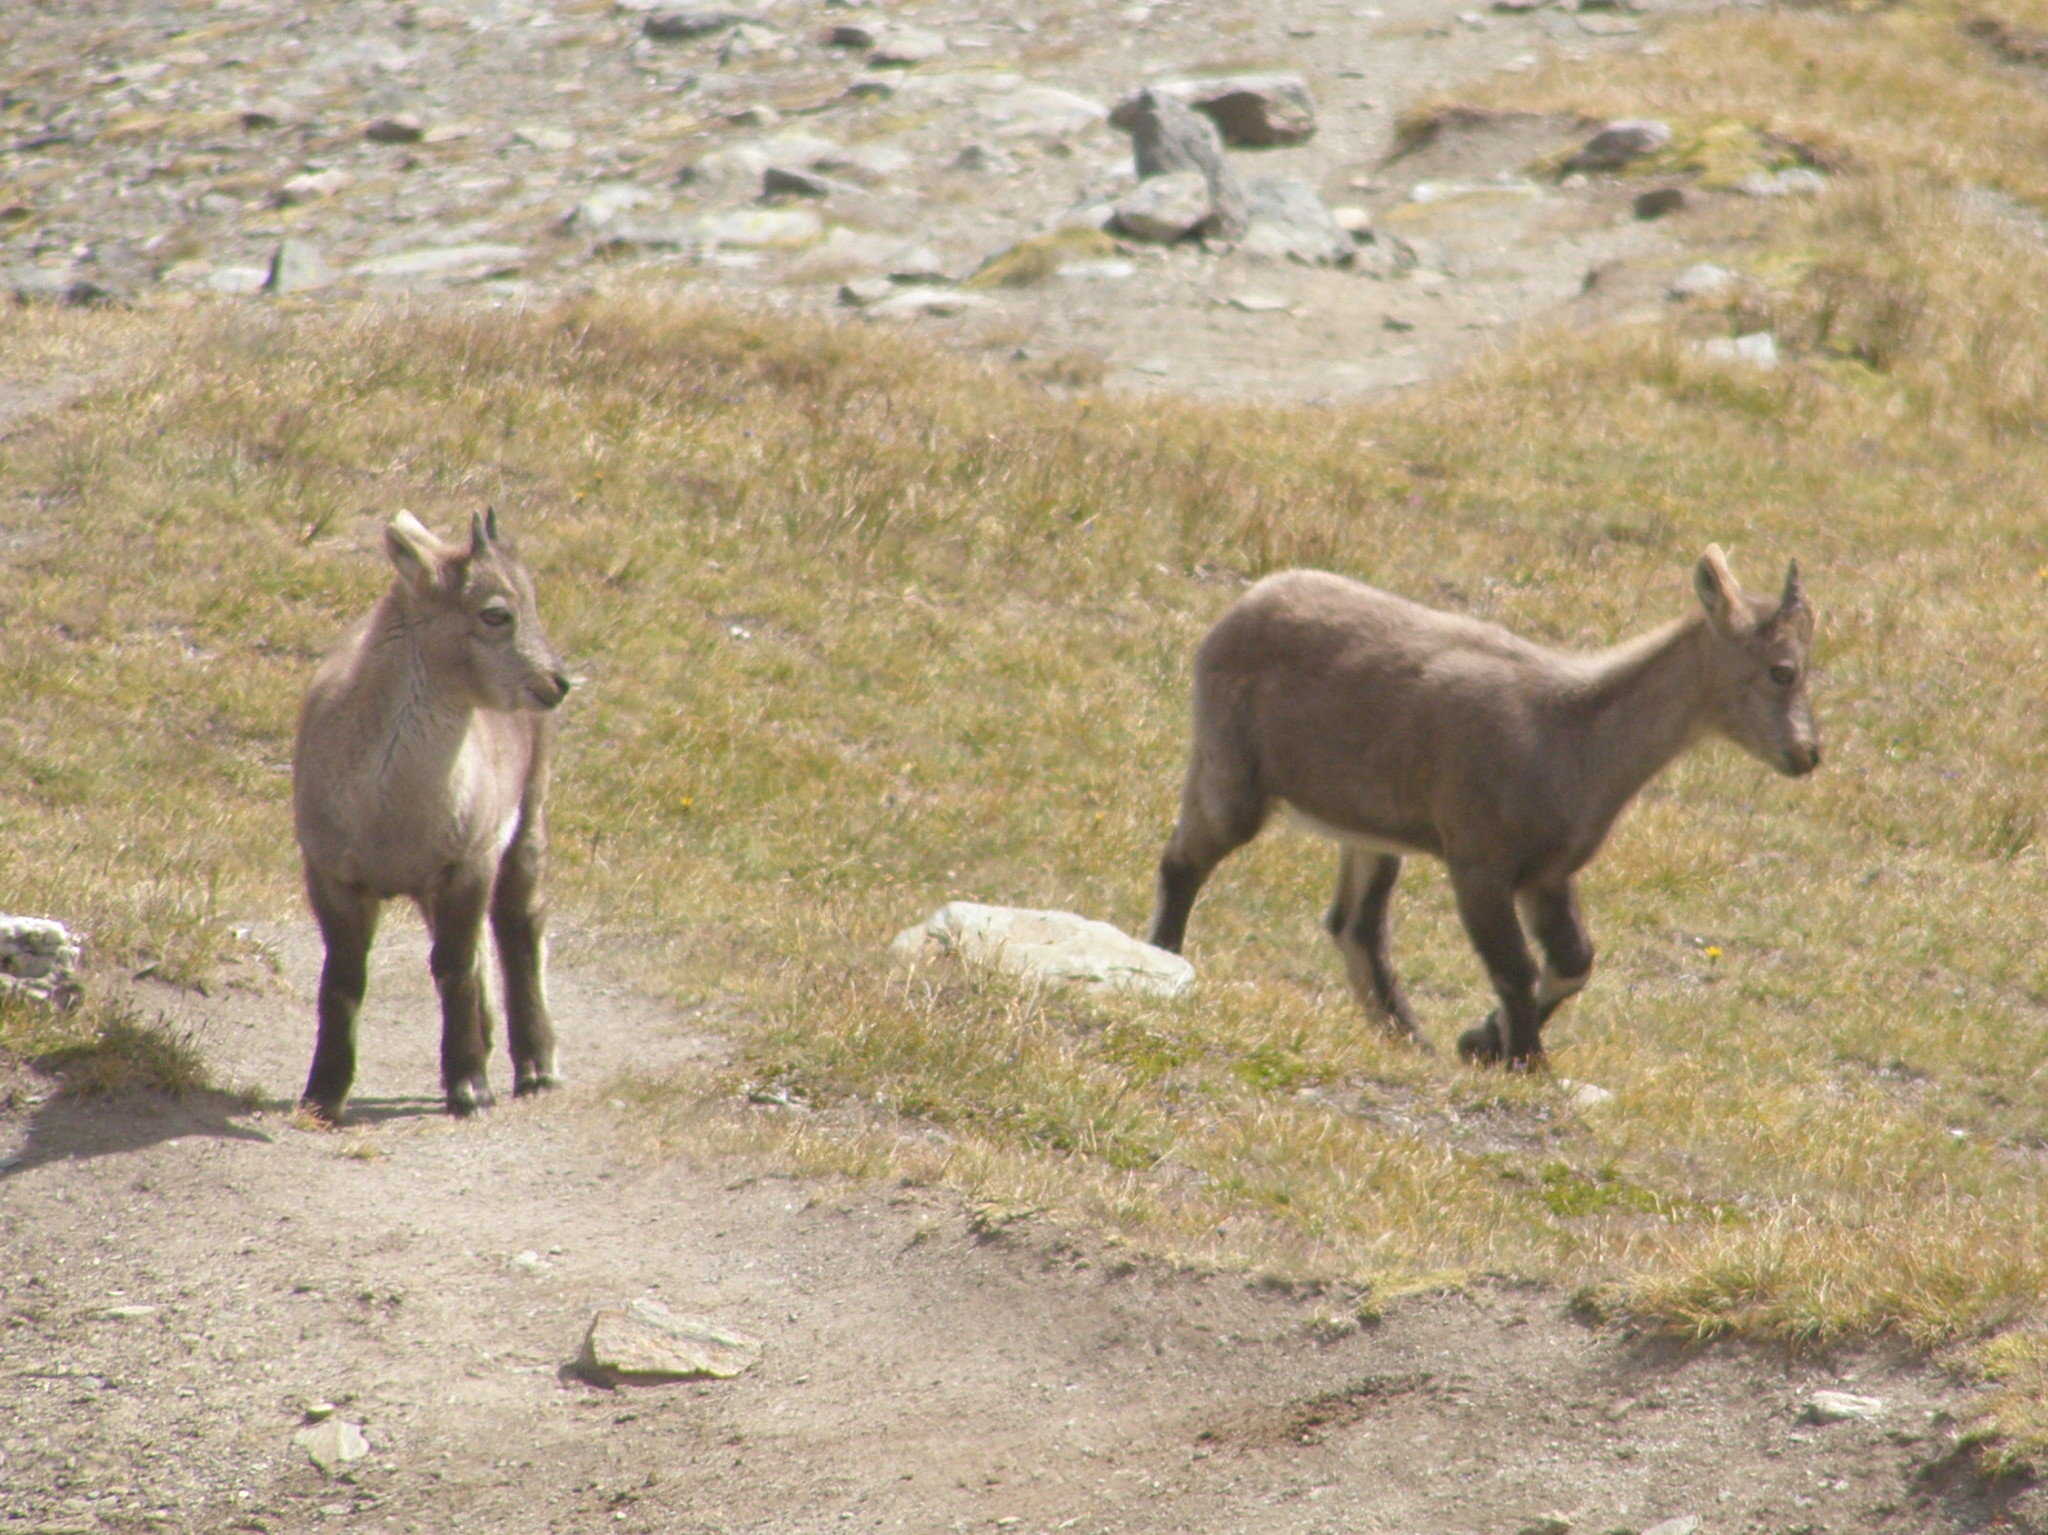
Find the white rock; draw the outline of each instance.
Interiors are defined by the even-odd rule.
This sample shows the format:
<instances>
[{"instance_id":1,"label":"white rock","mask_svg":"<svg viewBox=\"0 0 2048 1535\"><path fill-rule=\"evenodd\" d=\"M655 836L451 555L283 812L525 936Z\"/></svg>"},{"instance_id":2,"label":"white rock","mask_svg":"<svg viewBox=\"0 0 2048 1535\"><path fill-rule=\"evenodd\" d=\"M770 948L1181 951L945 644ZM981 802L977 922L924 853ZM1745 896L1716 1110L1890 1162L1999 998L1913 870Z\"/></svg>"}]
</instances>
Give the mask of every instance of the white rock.
<instances>
[{"instance_id":1,"label":"white rock","mask_svg":"<svg viewBox=\"0 0 2048 1535\"><path fill-rule=\"evenodd\" d=\"M335 278L317 247L303 239L289 238L279 242L273 251L264 275L262 290L275 295L313 290L330 284Z\"/></svg>"},{"instance_id":2,"label":"white rock","mask_svg":"<svg viewBox=\"0 0 2048 1535\"><path fill-rule=\"evenodd\" d=\"M754 1365L764 1347L762 1340L704 1317L674 1314L658 1301L639 1297L625 1305L603 1307L593 1315L575 1365L587 1378L607 1383L653 1383L702 1377L733 1378Z\"/></svg>"},{"instance_id":3,"label":"white rock","mask_svg":"<svg viewBox=\"0 0 2048 1535\"><path fill-rule=\"evenodd\" d=\"M1208 221L1214 208L1206 179L1196 171L1184 171L1147 178L1115 203L1113 222L1118 230L1132 239L1169 244L1186 237Z\"/></svg>"},{"instance_id":4,"label":"white rock","mask_svg":"<svg viewBox=\"0 0 2048 1535\"><path fill-rule=\"evenodd\" d=\"M1564 1093L1568 1103L1580 1110L1589 1110L1614 1101L1616 1095L1612 1091L1591 1083L1578 1082L1560 1077L1557 1084Z\"/></svg>"},{"instance_id":5,"label":"white rock","mask_svg":"<svg viewBox=\"0 0 2048 1535\"><path fill-rule=\"evenodd\" d=\"M1806 167L1793 167L1774 172L1759 172L1744 178L1737 186L1737 190L1745 195L1761 198L1817 195L1827 188L1827 178L1822 172Z\"/></svg>"},{"instance_id":6,"label":"white rock","mask_svg":"<svg viewBox=\"0 0 2048 1535\"><path fill-rule=\"evenodd\" d=\"M333 1476L345 1466L365 1456L369 1450L368 1443L359 1426L337 1417L329 1417L318 1423L298 1430L292 1439L324 1474Z\"/></svg>"},{"instance_id":7,"label":"white rock","mask_svg":"<svg viewBox=\"0 0 2048 1535\"><path fill-rule=\"evenodd\" d=\"M995 127L999 137L1009 138L1036 135L1061 137L1083 132L1106 120L1109 109L1093 100L1053 86L1031 85L981 99L975 106L976 114Z\"/></svg>"},{"instance_id":8,"label":"white rock","mask_svg":"<svg viewBox=\"0 0 2048 1535\"><path fill-rule=\"evenodd\" d=\"M1869 1420L1881 1416L1887 1407L1881 1398L1839 1391L1824 1390L1815 1392L1805 1404L1802 1415L1805 1421L1818 1424Z\"/></svg>"},{"instance_id":9,"label":"white rock","mask_svg":"<svg viewBox=\"0 0 2048 1535\"><path fill-rule=\"evenodd\" d=\"M1681 1515L1664 1520L1644 1530L1641 1535L1697 1535L1701 1527L1701 1519L1696 1515Z\"/></svg>"},{"instance_id":10,"label":"white rock","mask_svg":"<svg viewBox=\"0 0 2048 1535\"><path fill-rule=\"evenodd\" d=\"M771 208L707 214L693 221L694 232L704 244L716 246L731 246L743 249L792 249L810 245L823 235L823 221L817 213L805 208Z\"/></svg>"},{"instance_id":11,"label":"white rock","mask_svg":"<svg viewBox=\"0 0 2048 1535\"><path fill-rule=\"evenodd\" d=\"M995 307L994 301L982 295L929 286L914 286L873 304L865 311L868 316L880 319L905 319L929 316L948 317Z\"/></svg>"},{"instance_id":12,"label":"white rock","mask_svg":"<svg viewBox=\"0 0 2048 1535\"><path fill-rule=\"evenodd\" d=\"M870 67L887 68L915 65L943 55L947 50L946 40L934 32L914 27L890 28L877 42L867 61Z\"/></svg>"},{"instance_id":13,"label":"white rock","mask_svg":"<svg viewBox=\"0 0 2048 1535\"><path fill-rule=\"evenodd\" d=\"M602 229L623 213L648 206L658 201L653 193L642 187L626 182L602 183L591 190L562 221L562 227L568 231L587 234Z\"/></svg>"},{"instance_id":14,"label":"white rock","mask_svg":"<svg viewBox=\"0 0 2048 1535\"><path fill-rule=\"evenodd\" d=\"M1139 991L1166 996L1178 995L1192 984L1195 971L1185 959L1130 937L1109 924L1065 912L1001 907L955 900L942 907L921 925L904 930L890 943L891 954L900 962L913 963L949 953L972 965L981 965L1042 982Z\"/></svg>"}]
</instances>

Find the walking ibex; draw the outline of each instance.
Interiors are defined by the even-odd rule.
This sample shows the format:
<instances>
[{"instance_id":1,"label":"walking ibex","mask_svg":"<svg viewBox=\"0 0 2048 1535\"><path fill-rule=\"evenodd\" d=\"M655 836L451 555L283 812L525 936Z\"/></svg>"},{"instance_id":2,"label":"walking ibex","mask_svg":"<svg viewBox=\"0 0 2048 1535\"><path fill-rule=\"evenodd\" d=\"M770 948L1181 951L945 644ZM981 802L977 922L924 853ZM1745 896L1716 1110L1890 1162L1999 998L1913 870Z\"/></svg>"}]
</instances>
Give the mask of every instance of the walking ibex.
<instances>
[{"instance_id":1,"label":"walking ibex","mask_svg":"<svg viewBox=\"0 0 2048 1535\"><path fill-rule=\"evenodd\" d=\"M430 963L442 1010L442 1073L448 1111L464 1116L490 1104L485 1068L492 1025L479 952L486 913L496 940L518 1094L558 1084L555 1039L545 999L542 876L546 842L544 809L555 709L571 688L537 615L531 577L498 531L494 512L472 518L468 549L447 545L403 511L386 529L385 548L397 574L391 588L319 668L303 703L294 757L294 809L307 893L326 947L318 998L318 1037L302 1105L330 1123L338 1121L355 1073L355 1021L365 991L366 961L383 901L404 895L419 904L431 936Z\"/></svg>"},{"instance_id":2,"label":"walking ibex","mask_svg":"<svg viewBox=\"0 0 2048 1535\"><path fill-rule=\"evenodd\" d=\"M1742 593L1719 547L1710 545L1694 571L1701 611L1609 650L1579 655L1546 649L1490 624L1432 610L1333 574L1295 570L1261 580L1223 615L1195 656L1193 747L1178 820L1161 862L1150 942L1178 953L1196 894L1219 861L1257 835L1276 803L1341 845L1337 893L1326 919L1360 1001L1396 1035L1419 1041L1414 1018L1388 960L1388 903L1405 854L1427 853L1445 861L1465 929L1488 970L1500 1007L1458 1041L1465 1059L1529 1067L1542 1061L1541 1027L1589 979L1594 955L1571 883L1637 791L1704 732L1720 733L1788 776L1815 769L1821 750L1806 687L1814 622L1793 563L1776 603ZM1517 908L1545 956L1540 975L1528 949Z\"/></svg>"}]
</instances>

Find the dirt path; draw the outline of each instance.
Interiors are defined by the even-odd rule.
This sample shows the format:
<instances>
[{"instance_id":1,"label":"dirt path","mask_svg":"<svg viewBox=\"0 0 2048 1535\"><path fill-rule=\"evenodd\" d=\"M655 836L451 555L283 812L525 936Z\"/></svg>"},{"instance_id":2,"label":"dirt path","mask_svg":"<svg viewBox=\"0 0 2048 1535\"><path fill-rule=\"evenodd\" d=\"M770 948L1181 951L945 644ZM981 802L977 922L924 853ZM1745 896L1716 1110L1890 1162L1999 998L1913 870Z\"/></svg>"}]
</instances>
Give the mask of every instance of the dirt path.
<instances>
[{"instance_id":1,"label":"dirt path","mask_svg":"<svg viewBox=\"0 0 2048 1535\"><path fill-rule=\"evenodd\" d=\"M926 1190L860 1191L708 1165L641 1165L616 1152L602 1083L620 1067L717 1059L719 1043L606 977L587 943L565 939L557 988L577 1075L565 1092L458 1125L435 1112L432 1006L417 927L395 922L373 970L357 1128L329 1135L292 1127L287 1102L303 1070L317 947L300 927L272 933L283 976L210 999L144 990L143 1005L193 1033L224 1081L255 1085L261 1104L214 1094L181 1103L45 1101L0 1123L0 1318L0 1473L8 1490L0 1529L651 1531L943 1530L1513 1532L1552 1512L1594 1532L1696 1514L1704 1531L1980 1529L1991 1511L1922 1473L1940 1455L1955 1394L1938 1374L1870 1359L1794 1364L1744 1351L1671 1352L1581 1327L1558 1295L1502 1287L1406 1303L1364 1330L1323 1326L1332 1303L1129 1263L1034 1222L987 1237L950 1200ZM738 1380L607 1392L564 1373L593 1307L643 1294L757 1332L769 1345L760 1366ZM308 1404L325 1401L365 1429L371 1453L331 1481L291 1442ZM1879 1421L1805 1425L1802 1404L1821 1386L1882 1396Z\"/></svg>"}]
</instances>

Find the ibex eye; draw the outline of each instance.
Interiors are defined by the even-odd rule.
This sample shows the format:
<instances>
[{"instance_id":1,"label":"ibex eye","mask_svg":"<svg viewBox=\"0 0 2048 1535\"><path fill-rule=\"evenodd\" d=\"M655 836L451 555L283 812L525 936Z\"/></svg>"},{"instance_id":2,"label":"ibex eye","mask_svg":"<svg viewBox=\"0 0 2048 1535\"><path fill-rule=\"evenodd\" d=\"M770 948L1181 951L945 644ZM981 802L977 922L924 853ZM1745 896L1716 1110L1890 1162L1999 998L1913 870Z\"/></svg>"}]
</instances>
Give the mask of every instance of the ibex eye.
<instances>
[{"instance_id":1,"label":"ibex eye","mask_svg":"<svg viewBox=\"0 0 2048 1535\"><path fill-rule=\"evenodd\" d=\"M1797 670L1793 665L1781 662L1772 665L1769 669L1769 677L1776 684L1782 687L1790 687L1797 680Z\"/></svg>"},{"instance_id":2,"label":"ibex eye","mask_svg":"<svg viewBox=\"0 0 2048 1535\"><path fill-rule=\"evenodd\" d=\"M498 606L482 608L479 616L486 625L496 628L508 626L513 622L514 616L510 609Z\"/></svg>"}]
</instances>

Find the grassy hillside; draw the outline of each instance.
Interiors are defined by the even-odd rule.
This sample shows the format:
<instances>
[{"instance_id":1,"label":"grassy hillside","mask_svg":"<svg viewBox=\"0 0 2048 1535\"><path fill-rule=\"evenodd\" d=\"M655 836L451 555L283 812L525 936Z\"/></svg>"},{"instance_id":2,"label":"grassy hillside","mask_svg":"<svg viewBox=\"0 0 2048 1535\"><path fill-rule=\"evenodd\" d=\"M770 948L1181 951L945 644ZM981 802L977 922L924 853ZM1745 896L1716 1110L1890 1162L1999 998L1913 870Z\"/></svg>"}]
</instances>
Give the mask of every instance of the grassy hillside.
<instances>
[{"instance_id":1,"label":"grassy hillside","mask_svg":"<svg viewBox=\"0 0 2048 1535\"><path fill-rule=\"evenodd\" d=\"M555 806L555 904L579 927L620 937L630 983L714 1006L743 1052L729 1080L620 1083L641 1151L701 1137L773 1145L796 1166L946 1182L1000 1210L1039 1206L1114 1229L1145 1250L1394 1292L1487 1272L1537 1277L1675 1331L1816 1341L1890 1334L1961 1358L2001 1383L1988 1422L2015 1459L2048 1448L2048 1200L2048 862L2041 790L2048 589L2048 255L1955 195L1963 181L2039 198L2018 127L1996 165L1859 138L1892 79L1874 64L1804 101L1803 133L1842 146L1840 187L1814 205L1745 221L1735 258L1754 279L1714 324L1775 329L1791 361L1769 374L1701 361L1673 325L1538 341L1455 382L1352 411L1255 410L1048 396L868 328L801 326L618 296L543 315L385 318L341 312L0 317L0 349L137 359L116 383L1 445L0 832L10 849L7 907L62 915L92 933L101 961L203 982L250 921L296 910L285 793L291 711L315 656L384 583L373 532L399 506L446 530L489 501L526 545L556 642L591 679L569 706ZM1138 926L1182 765L1187 652L1243 580L1291 564L1327 565L1562 645L1599 645L1684 611L1689 563L1714 539L1757 586L1798 555L1823 623L1817 698L1829 761L1798 784L1711 746L1652 786L1585 883L1602 969L1550 1029L1557 1073L1618 1095L1581 1113L1554 1081L1477 1073L1385 1045L1357 1014L1317 925L1335 860L1307 839L1274 834L1224 867L1193 919L1198 990L1173 1004L1028 995L992 979L891 971L886 938L949 896L1064 907ZM1868 20L1807 12L1717 24L1675 44L1627 107L1761 121L1757 102L1705 100L1688 49L1871 48L1903 70L1950 70L2025 123L2044 111L2014 67L1924 45L1931 12ZM1442 1044L1489 1004L1436 872L1405 881L1395 947L1428 1031ZM1618 107L1612 84L1592 73L1513 85L1526 102ZM47 1024L0 1010L0 1044L47 1049ZM66 1031L121 1021L104 988ZM816 1111L730 1107L757 1089Z\"/></svg>"}]
</instances>

